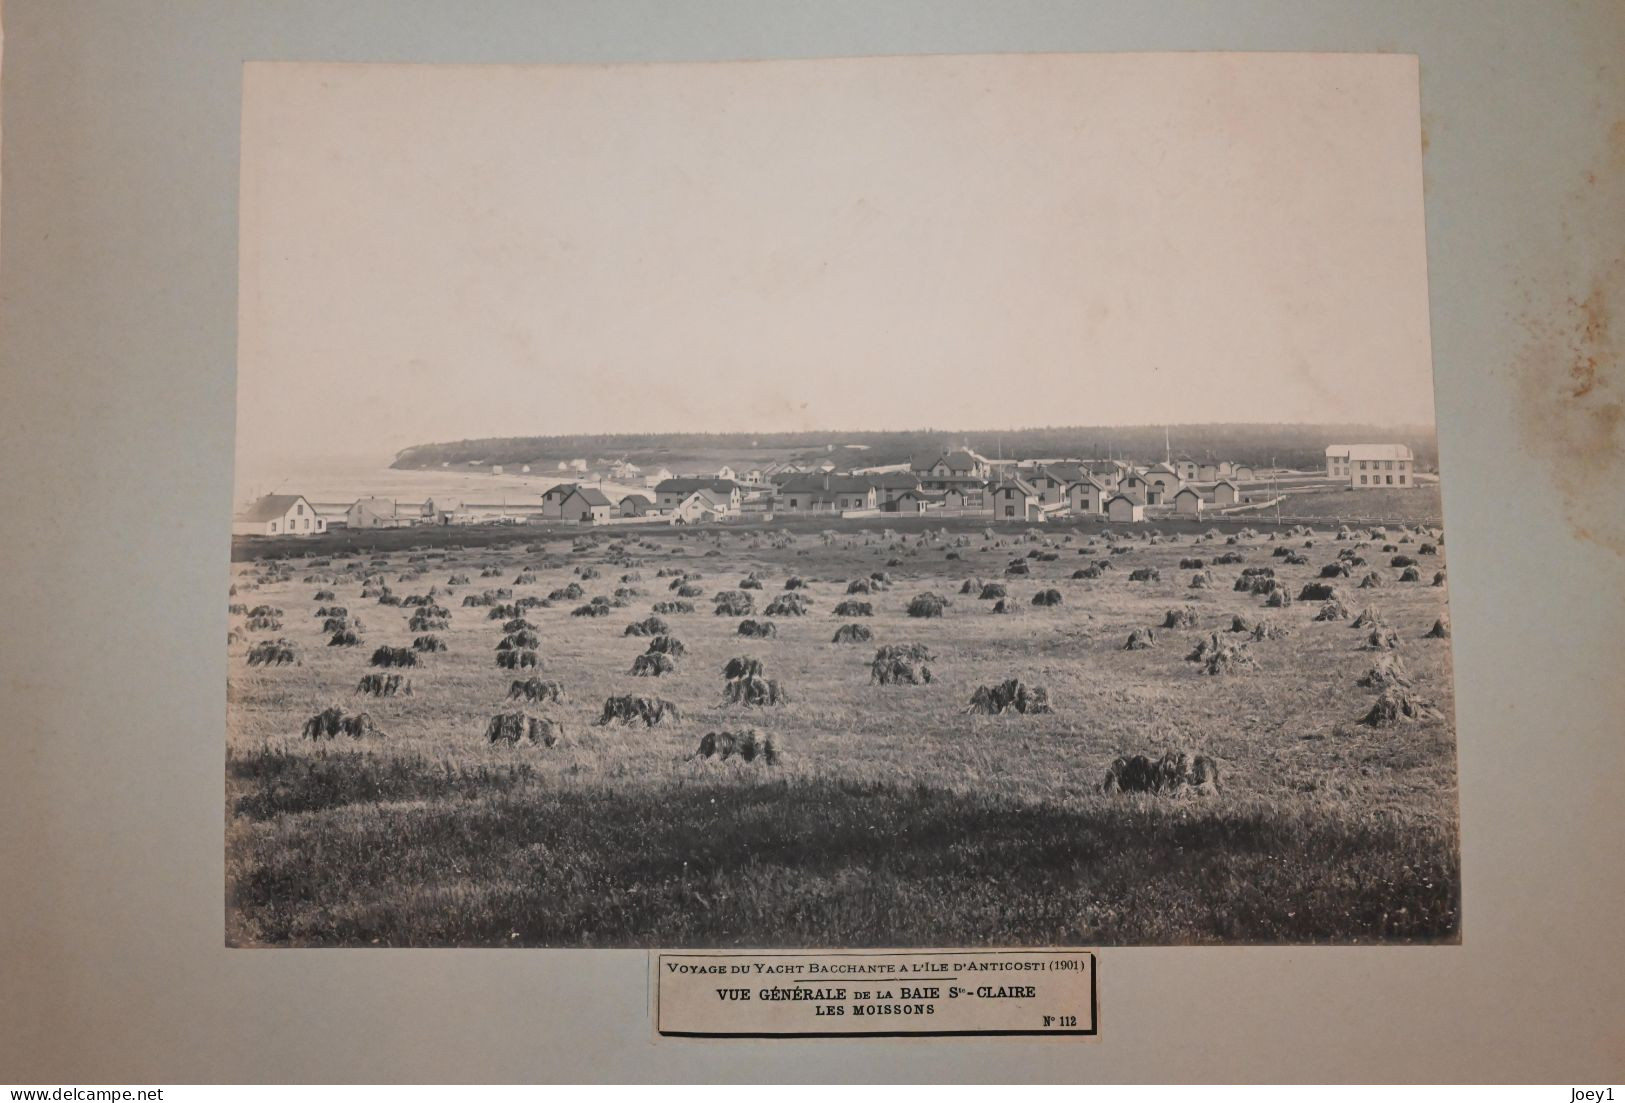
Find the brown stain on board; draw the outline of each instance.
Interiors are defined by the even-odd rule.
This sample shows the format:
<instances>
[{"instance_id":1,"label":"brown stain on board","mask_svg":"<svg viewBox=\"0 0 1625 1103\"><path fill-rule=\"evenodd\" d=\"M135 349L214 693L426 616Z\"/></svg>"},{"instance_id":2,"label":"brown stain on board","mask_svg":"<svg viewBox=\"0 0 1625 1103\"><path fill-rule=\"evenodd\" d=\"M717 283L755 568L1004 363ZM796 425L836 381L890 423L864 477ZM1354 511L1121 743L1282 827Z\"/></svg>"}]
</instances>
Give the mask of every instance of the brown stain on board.
<instances>
[{"instance_id":1,"label":"brown stain on board","mask_svg":"<svg viewBox=\"0 0 1625 1103\"><path fill-rule=\"evenodd\" d=\"M1625 211L1625 118L1611 124L1601 162L1582 173L1570 203L1572 218L1566 224L1598 228L1609 240L1578 241L1572 231L1565 235L1565 269L1556 280L1528 287L1543 297L1555 287L1565 295L1555 306L1529 310L1520 321L1528 337L1515 358L1519 400L1516 417L1525 448L1547 464L1550 479L1574 536L1625 557L1625 414L1625 382L1622 378L1619 333L1615 324L1617 308L1625 294L1625 260L1617 237L1621 211Z\"/></svg>"}]
</instances>

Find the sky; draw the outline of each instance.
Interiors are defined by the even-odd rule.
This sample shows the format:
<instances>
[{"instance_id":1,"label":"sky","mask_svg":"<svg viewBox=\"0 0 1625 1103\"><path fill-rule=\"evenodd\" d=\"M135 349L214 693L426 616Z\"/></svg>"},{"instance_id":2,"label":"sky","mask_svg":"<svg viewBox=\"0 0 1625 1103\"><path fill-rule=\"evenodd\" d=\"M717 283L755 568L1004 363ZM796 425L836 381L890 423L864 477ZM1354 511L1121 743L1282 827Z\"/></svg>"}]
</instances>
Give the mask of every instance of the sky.
<instances>
[{"instance_id":1,"label":"sky","mask_svg":"<svg viewBox=\"0 0 1625 1103\"><path fill-rule=\"evenodd\" d=\"M1104 54L974 56L661 65L449 66L251 63L244 68L237 455L252 465L312 448L389 454L409 444L488 436L665 431L952 428L1275 421L1433 424L1417 61L1402 55Z\"/></svg>"}]
</instances>

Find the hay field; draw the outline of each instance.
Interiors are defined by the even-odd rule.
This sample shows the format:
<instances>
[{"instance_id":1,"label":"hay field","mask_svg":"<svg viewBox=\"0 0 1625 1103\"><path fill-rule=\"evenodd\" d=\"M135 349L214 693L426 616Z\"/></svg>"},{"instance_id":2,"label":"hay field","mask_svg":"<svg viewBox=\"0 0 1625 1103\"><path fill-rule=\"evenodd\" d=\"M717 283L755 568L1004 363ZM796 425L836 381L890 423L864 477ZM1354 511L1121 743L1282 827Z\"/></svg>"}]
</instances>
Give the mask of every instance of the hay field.
<instances>
[{"instance_id":1,"label":"hay field","mask_svg":"<svg viewBox=\"0 0 1625 1103\"><path fill-rule=\"evenodd\" d=\"M281 628L243 632L244 614L231 616L226 794L227 941L237 945L796 946L1453 941L1461 918L1450 640L1424 637L1446 608L1446 588L1429 584L1445 555L1417 555L1423 581L1402 583L1381 538L1337 541L1331 531L1206 537L1149 524L1108 543L1104 525L944 529L912 519L815 525L519 531L505 544L461 549L455 529L412 536L444 546L270 560L291 545L266 542L235 568L234 604L280 608ZM1357 545L1368 564L1336 583L1351 611L1371 607L1394 632L1416 696L1438 712L1383 727L1359 723L1379 696L1355 682L1377 659L1347 620L1315 622L1318 600L1266 609L1264 597L1232 589L1243 567L1270 567L1293 597L1343 550ZM1210 756L1222 770L1217 794L1102 793L1102 776L1116 757L1176 748ZM489 588L539 598L575 582L584 596L523 611L540 636L540 670L498 669L502 622L462 600ZM398 598L430 593L451 612L443 652L420 655L416 669L377 671L368 662L376 646L411 646L410 609L361 598L364 576L383 580ZM649 640L623 633L673 594L658 570L698 572L695 612L663 616L686 650L661 678L628 673ZM1210 632L1226 637L1234 615L1271 620L1286 635L1245 644L1254 668L1211 676L1185 657ZM778 708L723 705L723 666L736 655L757 658L793 699ZM967 715L973 691L1011 676L1047 691L1052 713ZM871 685L875 646L923 642L934 655L928 685ZM680 707L681 723L650 728L595 725L608 696L659 695ZM774 764L695 757L705 733L748 726L774 739ZM518 708L565 724L562 743L489 744L491 716ZM714 616L711 598L755 572L754 618L776 624L775 639L738 637L739 616ZM330 705L368 713L380 733L312 742L299 737L305 720ZM316 609L337 604L362 621L359 647L328 647ZM566 700L528 707L506 701L513 680L533 676L562 683ZM373 671L411 677L413 694L379 699L353 693L359 678ZM281 636L294 646L295 665L247 666L249 645ZM812 605L804 617L761 615L793 576ZM1213 585L1195 590L1179 561L1230 552L1244 562L1208 567ZM602 617L572 617L574 608L625 586L641 591ZM1002 582L1019 612L1000 616L964 580ZM910 599L928 590L951 599L942 618L907 617ZM832 644L844 623L869 626L872 644ZM848 597L848 583L884 571L891 587ZM1162 629L1166 612L1191 605L1196 626ZM1426 537L1389 531L1386 540L1413 557ZM832 616L841 600L869 601L872 617ZM1150 627L1154 648L1122 650L1132 629ZM1271 552L1286 543L1308 560L1292 567ZM1097 560L1112 563L1097 580L1071 577ZM1047 588L1061 593L1061 605L1030 605ZM1133 583L1131 570L1150 566L1161 579ZM1385 584L1355 588L1369 570ZM1018 558L1031 574L1005 575Z\"/></svg>"}]
</instances>

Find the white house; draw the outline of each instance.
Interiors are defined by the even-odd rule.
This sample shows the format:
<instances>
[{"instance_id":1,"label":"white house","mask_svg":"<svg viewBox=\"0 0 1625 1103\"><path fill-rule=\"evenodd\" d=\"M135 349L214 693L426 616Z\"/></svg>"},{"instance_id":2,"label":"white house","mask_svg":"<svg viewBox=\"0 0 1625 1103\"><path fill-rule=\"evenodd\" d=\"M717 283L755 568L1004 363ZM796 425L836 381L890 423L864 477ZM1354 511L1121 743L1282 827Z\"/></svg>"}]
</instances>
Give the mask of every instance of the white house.
<instances>
[{"instance_id":1,"label":"white house","mask_svg":"<svg viewBox=\"0 0 1625 1103\"><path fill-rule=\"evenodd\" d=\"M357 499L346 511L346 524L349 529L407 528L421 519L421 507L401 511L396 500L374 497Z\"/></svg>"},{"instance_id":2,"label":"white house","mask_svg":"<svg viewBox=\"0 0 1625 1103\"><path fill-rule=\"evenodd\" d=\"M1173 495L1173 505L1177 514L1194 516L1199 515L1204 507L1204 503L1201 494L1190 486L1184 486Z\"/></svg>"},{"instance_id":3,"label":"white house","mask_svg":"<svg viewBox=\"0 0 1625 1103\"><path fill-rule=\"evenodd\" d=\"M1327 477L1341 481L1346 478L1351 489L1370 489L1378 487L1414 487L1414 461L1410 447L1400 444L1333 444L1326 448Z\"/></svg>"},{"instance_id":4,"label":"white house","mask_svg":"<svg viewBox=\"0 0 1625 1103\"><path fill-rule=\"evenodd\" d=\"M1236 484L1228 479L1221 479L1213 486L1213 501L1216 506L1222 507L1236 505L1240 500L1240 493Z\"/></svg>"},{"instance_id":5,"label":"white house","mask_svg":"<svg viewBox=\"0 0 1625 1103\"><path fill-rule=\"evenodd\" d=\"M989 493L991 500L994 520L1037 520L1041 518L1041 499L1037 490L1023 479L1010 477L994 485Z\"/></svg>"},{"instance_id":6,"label":"white house","mask_svg":"<svg viewBox=\"0 0 1625 1103\"><path fill-rule=\"evenodd\" d=\"M742 491L737 483L708 477L685 477L664 479L654 487L658 509L662 512L674 511L680 506L695 492L703 489L711 491L716 497L727 501L729 512L738 511L742 500Z\"/></svg>"},{"instance_id":7,"label":"white house","mask_svg":"<svg viewBox=\"0 0 1625 1103\"><path fill-rule=\"evenodd\" d=\"M563 519L564 515L563 508L564 503L576 490L579 484L571 483L559 483L548 489L542 496L542 515L544 519L555 520Z\"/></svg>"},{"instance_id":8,"label":"white house","mask_svg":"<svg viewBox=\"0 0 1625 1103\"><path fill-rule=\"evenodd\" d=\"M725 520L737 512L737 505L728 494L708 487L702 487L691 492L671 511L674 519L689 523Z\"/></svg>"},{"instance_id":9,"label":"white house","mask_svg":"<svg viewBox=\"0 0 1625 1103\"><path fill-rule=\"evenodd\" d=\"M1144 522L1144 506L1127 495L1119 493L1106 501L1106 511L1108 519L1114 523Z\"/></svg>"},{"instance_id":10,"label":"white house","mask_svg":"<svg viewBox=\"0 0 1625 1103\"><path fill-rule=\"evenodd\" d=\"M1145 500L1147 505L1161 505L1169 502L1182 484L1177 472L1167 463L1159 463L1146 471L1143 477L1146 485Z\"/></svg>"},{"instance_id":11,"label":"white house","mask_svg":"<svg viewBox=\"0 0 1625 1103\"><path fill-rule=\"evenodd\" d=\"M232 534L264 536L283 535L315 535L326 531L326 521L317 516L307 499L297 494L272 494L261 497L232 518Z\"/></svg>"},{"instance_id":12,"label":"white house","mask_svg":"<svg viewBox=\"0 0 1625 1103\"><path fill-rule=\"evenodd\" d=\"M563 520L585 523L595 523L608 520L614 515L615 505L598 488L577 486L563 501L559 507Z\"/></svg>"},{"instance_id":13,"label":"white house","mask_svg":"<svg viewBox=\"0 0 1625 1103\"><path fill-rule=\"evenodd\" d=\"M1107 492L1105 487L1091 477L1086 477L1070 484L1067 488L1067 497L1070 510L1073 514L1088 515L1099 515L1102 511Z\"/></svg>"}]
</instances>

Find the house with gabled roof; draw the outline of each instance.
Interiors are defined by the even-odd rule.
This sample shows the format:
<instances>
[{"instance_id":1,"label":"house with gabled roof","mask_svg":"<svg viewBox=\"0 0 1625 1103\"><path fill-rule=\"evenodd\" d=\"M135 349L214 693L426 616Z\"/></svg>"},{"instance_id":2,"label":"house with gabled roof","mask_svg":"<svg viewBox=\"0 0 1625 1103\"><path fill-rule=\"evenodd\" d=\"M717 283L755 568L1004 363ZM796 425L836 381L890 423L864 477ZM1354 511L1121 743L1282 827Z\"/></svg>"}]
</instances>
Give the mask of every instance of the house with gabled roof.
<instances>
[{"instance_id":1,"label":"house with gabled roof","mask_svg":"<svg viewBox=\"0 0 1625 1103\"><path fill-rule=\"evenodd\" d=\"M577 486L569 496L560 504L561 517L565 520L591 524L609 520L615 513L615 504L597 487Z\"/></svg>"},{"instance_id":2,"label":"house with gabled roof","mask_svg":"<svg viewBox=\"0 0 1625 1103\"><path fill-rule=\"evenodd\" d=\"M233 516L232 535L276 536L285 535L315 535L326 531L326 524L304 496L299 494L270 494L261 497Z\"/></svg>"},{"instance_id":3,"label":"house with gabled roof","mask_svg":"<svg viewBox=\"0 0 1625 1103\"><path fill-rule=\"evenodd\" d=\"M990 487L988 494L994 519L999 521L1016 520L1028 521L1042 519L1042 501L1037 489L1018 476L1007 476Z\"/></svg>"},{"instance_id":4,"label":"house with gabled roof","mask_svg":"<svg viewBox=\"0 0 1625 1103\"><path fill-rule=\"evenodd\" d=\"M1173 496L1172 501L1176 514L1195 516L1200 515L1204 507L1204 501L1201 493L1189 485L1181 487Z\"/></svg>"},{"instance_id":5,"label":"house with gabled roof","mask_svg":"<svg viewBox=\"0 0 1625 1103\"><path fill-rule=\"evenodd\" d=\"M1158 463L1147 469L1142 476L1146 484L1145 501L1147 505L1159 505L1169 503L1182 484L1180 477L1171 465L1164 463Z\"/></svg>"},{"instance_id":6,"label":"house with gabled roof","mask_svg":"<svg viewBox=\"0 0 1625 1103\"><path fill-rule=\"evenodd\" d=\"M571 482L556 484L543 493L541 514L544 519L557 520L564 518L563 504L574 492L579 484Z\"/></svg>"},{"instance_id":7,"label":"house with gabled roof","mask_svg":"<svg viewBox=\"0 0 1625 1103\"><path fill-rule=\"evenodd\" d=\"M718 497L728 501L730 511L737 511L743 494L741 487L736 482L712 477L674 477L662 481L654 487L658 509L665 511L675 510L696 491L704 489L714 492Z\"/></svg>"},{"instance_id":8,"label":"house with gabled roof","mask_svg":"<svg viewBox=\"0 0 1625 1103\"><path fill-rule=\"evenodd\" d=\"M640 494L628 494L622 498L618 504L619 515L623 517L636 517L645 516L654 509L654 500L648 496Z\"/></svg>"},{"instance_id":9,"label":"house with gabled roof","mask_svg":"<svg viewBox=\"0 0 1625 1103\"><path fill-rule=\"evenodd\" d=\"M421 507L401 508L396 500L377 497L365 497L351 504L346 511L346 526L350 529L372 529L408 527L422 520Z\"/></svg>"},{"instance_id":10,"label":"house with gabled roof","mask_svg":"<svg viewBox=\"0 0 1625 1103\"><path fill-rule=\"evenodd\" d=\"M1106 515L1111 523L1132 523L1145 521L1144 505L1125 493L1119 493L1109 498L1105 504Z\"/></svg>"},{"instance_id":11,"label":"house with gabled roof","mask_svg":"<svg viewBox=\"0 0 1625 1103\"><path fill-rule=\"evenodd\" d=\"M1103 504L1109 492L1104 486L1093 478L1087 475L1068 484L1066 491L1070 512L1081 515L1100 515L1103 510Z\"/></svg>"},{"instance_id":12,"label":"house with gabled roof","mask_svg":"<svg viewBox=\"0 0 1625 1103\"><path fill-rule=\"evenodd\" d=\"M779 485L774 497L775 512L841 512L878 509L879 493L870 476L839 475L827 472L820 474L804 474L791 477Z\"/></svg>"}]
</instances>

